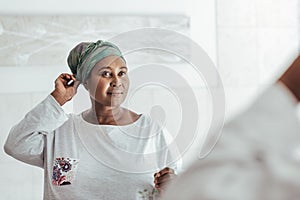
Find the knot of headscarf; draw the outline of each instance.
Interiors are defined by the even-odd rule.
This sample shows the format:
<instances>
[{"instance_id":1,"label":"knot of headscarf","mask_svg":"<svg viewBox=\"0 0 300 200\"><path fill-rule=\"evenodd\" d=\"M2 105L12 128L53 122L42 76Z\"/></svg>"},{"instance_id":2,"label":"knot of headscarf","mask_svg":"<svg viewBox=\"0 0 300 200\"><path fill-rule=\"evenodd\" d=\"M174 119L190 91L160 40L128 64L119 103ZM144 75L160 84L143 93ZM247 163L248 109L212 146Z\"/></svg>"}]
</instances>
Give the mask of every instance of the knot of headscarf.
<instances>
[{"instance_id":1,"label":"knot of headscarf","mask_svg":"<svg viewBox=\"0 0 300 200\"><path fill-rule=\"evenodd\" d=\"M70 51L68 58L68 64L72 72L75 76L77 80L83 83L86 81L95 65L101 60L106 57L109 56L118 56L120 57L126 62L119 48L115 45L113 43L101 40L96 41L98 42L92 42L86 43L88 42L81 43L79 44Z\"/></svg>"}]
</instances>

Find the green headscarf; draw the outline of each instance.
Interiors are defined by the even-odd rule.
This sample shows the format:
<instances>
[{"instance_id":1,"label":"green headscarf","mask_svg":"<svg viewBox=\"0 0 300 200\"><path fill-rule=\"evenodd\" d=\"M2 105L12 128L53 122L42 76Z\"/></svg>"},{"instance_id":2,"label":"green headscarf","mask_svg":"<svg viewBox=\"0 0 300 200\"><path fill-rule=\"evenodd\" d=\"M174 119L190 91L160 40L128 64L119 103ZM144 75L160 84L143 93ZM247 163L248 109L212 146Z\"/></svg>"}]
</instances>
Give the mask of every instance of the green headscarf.
<instances>
[{"instance_id":1,"label":"green headscarf","mask_svg":"<svg viewBox=\"0 0 300 200\"><path fill-rule=\"evenodd\" d=\"M108 56L118 56L120 57L126 62L120 50L117 46L112 43L105 41L99 40L96 42L84 42L79 44L73 48L70 52L67 60L69 67L74 75L75 75L76 79L82 83L85 83L91 72L94 67L99 61Z\"/></svg>"}]
</instances>

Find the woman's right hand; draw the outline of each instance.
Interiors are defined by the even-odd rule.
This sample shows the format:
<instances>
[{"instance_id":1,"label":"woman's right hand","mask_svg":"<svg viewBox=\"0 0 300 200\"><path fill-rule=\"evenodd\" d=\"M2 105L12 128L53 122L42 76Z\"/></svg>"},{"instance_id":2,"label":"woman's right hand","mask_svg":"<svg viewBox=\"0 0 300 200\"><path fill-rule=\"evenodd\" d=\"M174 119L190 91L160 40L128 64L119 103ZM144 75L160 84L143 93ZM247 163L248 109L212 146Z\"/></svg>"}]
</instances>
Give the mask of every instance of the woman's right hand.
<instances>
[{"instance_id":1,"label":"woman's right hand","mask_svg":"<svg viewBox=\"0 0 300 200\"><path fill-rule=\"evenodd\" d=\"M72 75L66 73L62 73L55 81L55 88L53 92L51 94L61 106L65 104L67 101L71 100L76 93L77 91L77 89L80 83L80 82L75 80L77 79ZM68 83L72 80L73 81L69 86Z\"/></svg>"}]
</instances>

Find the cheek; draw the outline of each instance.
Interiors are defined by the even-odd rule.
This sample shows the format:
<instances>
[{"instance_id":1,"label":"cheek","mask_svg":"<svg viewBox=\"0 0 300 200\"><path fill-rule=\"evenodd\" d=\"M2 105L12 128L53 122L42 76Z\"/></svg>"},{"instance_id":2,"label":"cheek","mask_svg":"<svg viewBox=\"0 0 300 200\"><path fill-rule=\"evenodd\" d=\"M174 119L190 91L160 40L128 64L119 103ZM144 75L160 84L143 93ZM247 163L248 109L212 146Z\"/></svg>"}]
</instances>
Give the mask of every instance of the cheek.
<instances>
[{"instance_id":1,"label":"cheek","mask_svg":"<svg viewBox=\"0 0 300 200\"><path fill-rule=\"evenodd\" d=\"M99 80L97 84L95 89L97 92L98 93L102 93L100 94L106 93L106 92L110 85L107 81Z\"/></svg>"},{"instance_id":2,"label":"cheek","mask_svg":"<svg viewBox=\"0 0 300 200\"><path fill-rule=\"evenodd\" d=\"M128 90L130 83L130 82L128 78L127 77L124 81L124 87Z\"/></svg>"},{"instance_id":3,"label":"cheek","mask_svg":"<svg viewBox=\"0 0 300 200\"><path fill-rule=\"evenodd\" d=\"M98 94L102 94L106 91L109 86L109 84L107 82L100 78L95 78L91 80L90 83L89 91L92 96L97 96Z\"/></svg>"}]
</instances>

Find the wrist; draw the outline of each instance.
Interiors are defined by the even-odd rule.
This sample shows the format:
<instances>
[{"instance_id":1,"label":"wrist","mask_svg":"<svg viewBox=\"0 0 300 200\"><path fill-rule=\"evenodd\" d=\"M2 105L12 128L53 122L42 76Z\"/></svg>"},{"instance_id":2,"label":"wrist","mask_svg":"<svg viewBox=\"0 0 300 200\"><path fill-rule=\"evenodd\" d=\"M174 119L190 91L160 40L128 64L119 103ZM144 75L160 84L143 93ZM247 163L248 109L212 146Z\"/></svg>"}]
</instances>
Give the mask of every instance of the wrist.
<instances>
[{"instance_id":1,"label":"wrist","mask_svg":"<svg viewBox=\"0 0 300 200\"><path fill-rule=\"evenodd\" d=\"M51 92L51 94L54 98L59 104L61 106L63 106L67 101L60 95L54 90L55 91Z\"/></svg>"}]
</instances>

